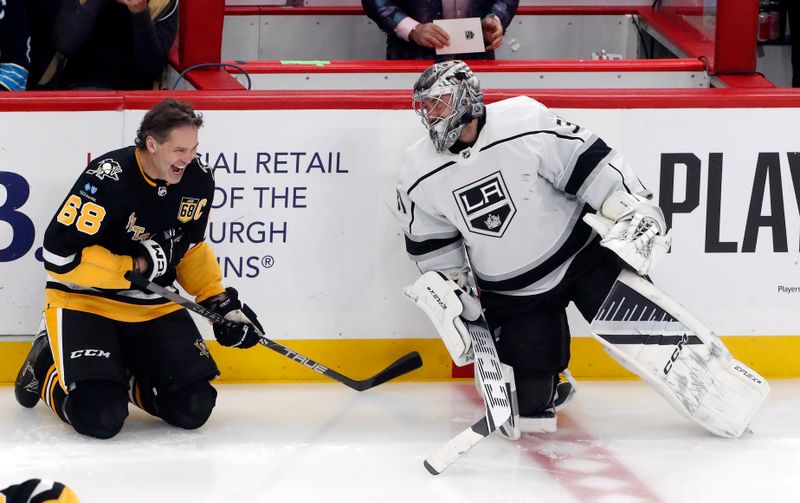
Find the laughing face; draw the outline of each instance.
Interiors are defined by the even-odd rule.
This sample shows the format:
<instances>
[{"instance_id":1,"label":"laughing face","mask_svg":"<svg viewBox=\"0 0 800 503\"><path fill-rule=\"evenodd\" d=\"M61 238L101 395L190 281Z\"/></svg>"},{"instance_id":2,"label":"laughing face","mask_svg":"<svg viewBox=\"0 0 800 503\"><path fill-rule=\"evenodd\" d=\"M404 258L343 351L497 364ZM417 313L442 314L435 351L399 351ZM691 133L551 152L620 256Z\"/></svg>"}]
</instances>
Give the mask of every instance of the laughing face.
<instances>
[{"instance_id":1,"label":"laughing face","mask_svg":"<svg viewBox=\"0 0 800 503\"><path fill-rule=\"evenodd\" d=\"M170 184L180 183L186 167L195 157L198 145L198 128L193 126L180 126L171 130L169 136L162 144L151 137L147 138L147 149L151 156L152 162L148 174L153 178L163 180Z\"/></svg>"}]
</instances>

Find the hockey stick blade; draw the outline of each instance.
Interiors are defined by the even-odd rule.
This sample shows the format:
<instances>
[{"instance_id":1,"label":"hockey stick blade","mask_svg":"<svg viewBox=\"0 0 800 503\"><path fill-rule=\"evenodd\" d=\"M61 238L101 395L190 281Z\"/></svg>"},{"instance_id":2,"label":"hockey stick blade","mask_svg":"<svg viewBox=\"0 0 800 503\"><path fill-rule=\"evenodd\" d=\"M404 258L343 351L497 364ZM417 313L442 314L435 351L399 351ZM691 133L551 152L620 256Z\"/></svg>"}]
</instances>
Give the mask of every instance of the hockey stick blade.
<instances>
[{"instance_id":1,"label":"hockey stick blade","mask_svg":"<svg viewBox=\"0 0 800 503\"><path fill-rule=\"evenodd\" d=\"M437 475L441 473L482 440L491 434L494 430L489 428L488 420L486 415L468 428L453 438L426 458L424 462L425 468L433 475Z\"/></svg>"},{"instance_id":2,"label":"hockey stick blade","mask_svg":"<svg viewBox=\"0 0 800 503\"><path fill-rule=\"evenodd\" d=\"M414 351L407 354L373 376L362 380L351 379L269 338L258 331L260 344L312 370L339 382L357 391L363 391L374 387L412 371L422 366L422 360L418 352ZM138 274L129 272L125 276L132 284L165 298L207 319L213 323L228 326L236 326L236 323L226 319L217 313L198 304L172 291L154 283Z\"/></svg>"},{"instance_id":3,"label":"hockey stick blade","mask_svg":"<svg viewBox=\"0 0 800 503\"><path fill-rule=\"evenodd\" d=\"M355 381L358 387L353 388L362 391L374 387L403 375L421 367L423 362L418 352L414 351L401 357L379 373L369 378L359 381Z\"/></svg>"}]
</instances>

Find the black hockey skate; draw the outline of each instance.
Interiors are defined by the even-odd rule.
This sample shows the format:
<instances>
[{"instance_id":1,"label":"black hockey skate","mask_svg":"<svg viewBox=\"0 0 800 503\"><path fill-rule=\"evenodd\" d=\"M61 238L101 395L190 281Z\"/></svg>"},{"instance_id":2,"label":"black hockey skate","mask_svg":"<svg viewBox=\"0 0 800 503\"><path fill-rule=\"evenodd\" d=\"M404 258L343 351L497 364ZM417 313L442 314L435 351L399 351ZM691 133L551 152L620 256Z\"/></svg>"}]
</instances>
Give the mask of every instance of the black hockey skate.
<instances>
[{"instance_id":1,"label":"black hockey skate","mask_svg":"<svg viewBox=\"0 0 800 503\"><path fill-rule=\"evenodd\" d=\"M566 381L561 381L559 376L559 381L557 385L554 400L554 407L555 411L559 411L566 407L576 394L577 390L576 382L569 371L565 369L562 374L566 379Z\"/></svg>"},{"instance_id":2,"label":"black hockey skate","mask_svg":"<svg viewBox=\"0 0 800 503\"><path fill-rule=\"evenodd\" d=\"M15 384L15 398L20 405L27 408L33 408L38 402L40 398L40 383L39 378L43 376L47 369L43 367L52 363L52 358L47 358L50 354L50 347L46 329L40 331L35 337L30 351L17 376Z\"/></svg>"}]
</instances>

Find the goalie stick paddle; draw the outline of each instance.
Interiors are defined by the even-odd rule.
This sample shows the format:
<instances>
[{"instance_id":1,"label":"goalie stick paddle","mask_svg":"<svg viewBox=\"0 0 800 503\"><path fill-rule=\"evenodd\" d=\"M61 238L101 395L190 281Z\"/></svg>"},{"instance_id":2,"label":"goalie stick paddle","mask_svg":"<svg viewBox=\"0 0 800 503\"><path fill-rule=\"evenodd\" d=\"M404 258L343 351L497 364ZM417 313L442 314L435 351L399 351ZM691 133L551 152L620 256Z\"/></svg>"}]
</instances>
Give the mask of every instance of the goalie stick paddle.
<instances>
[{"instance_id":1,"label":"goalie stick paddle","mask_svg":"<svg viewBox=\"0 0 800 503\"><path fill-rule=\"evenodd\" d=\"M475 357L475 375L481 387L481 392L485 405L485 412L483 417L428 456L423 463L428 472L437 476L460 458L464 454L496 430L512 416L512 402L515 398L510 381L505 377L494 345L493 338L484 319L482 318L475 322L466 322L465 324L473 339L473 349Z\"/></svg>"},{"instance_id":2,"label":"goalie stick paddle","mask_svg":"<svg viewBox=\"0 0 800 503\"><path fill-rule=\"evenodd\" d=\"M381 371L371 377L361 380L352 379L337 372L299 353L270 339L256 329L260 339L258 343L318 373L322 374L347 386L357 391L363 391L374 387L412 371L422 366L422 360L418 352L414 351L403 356ZM174 302L216 324L232 327L238 324L226 319L221 315L148 280L137 273L127 273L125 277L137 286Z\"/></svg>"}]
</instances>

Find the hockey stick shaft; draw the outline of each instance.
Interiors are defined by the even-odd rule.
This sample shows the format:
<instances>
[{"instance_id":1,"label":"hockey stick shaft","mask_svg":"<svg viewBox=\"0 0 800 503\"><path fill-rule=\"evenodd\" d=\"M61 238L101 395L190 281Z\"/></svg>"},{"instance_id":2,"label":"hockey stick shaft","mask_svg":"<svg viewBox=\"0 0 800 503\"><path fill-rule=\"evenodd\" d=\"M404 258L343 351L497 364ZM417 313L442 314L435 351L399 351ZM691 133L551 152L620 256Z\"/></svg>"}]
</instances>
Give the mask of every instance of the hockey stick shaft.
<instances>
[{"instance_id":1,"label":"hockey stick shaft","mask_svg":"<svg viewBox=\"0 0 800 503\"><path fill-rule=\"evenodd\" d=\"M269 338L258 331L260 344L318 373L322 374L347 386L357 391L363 391L374 387L412 371L422 366L422 360L418 352L414 351L403 356L381 371L371 377L361 380L352 379L329 368ZM229 327L237 326L236 323L226 319L219 314L152 282L136 273L129 273L125 276L135 285L169 300L205 318L214 323Z\"/></svg>"}]
</instances>

